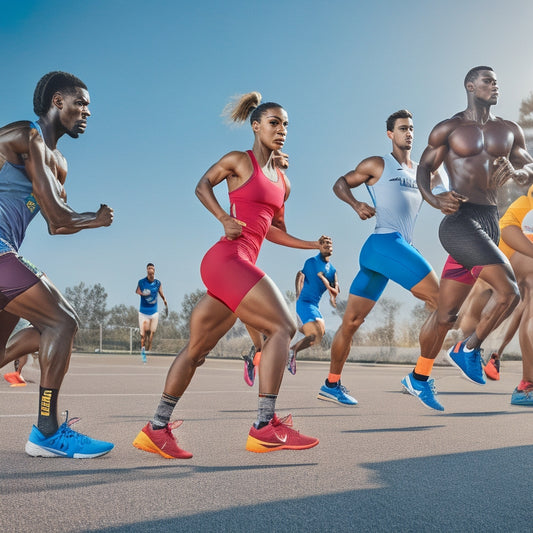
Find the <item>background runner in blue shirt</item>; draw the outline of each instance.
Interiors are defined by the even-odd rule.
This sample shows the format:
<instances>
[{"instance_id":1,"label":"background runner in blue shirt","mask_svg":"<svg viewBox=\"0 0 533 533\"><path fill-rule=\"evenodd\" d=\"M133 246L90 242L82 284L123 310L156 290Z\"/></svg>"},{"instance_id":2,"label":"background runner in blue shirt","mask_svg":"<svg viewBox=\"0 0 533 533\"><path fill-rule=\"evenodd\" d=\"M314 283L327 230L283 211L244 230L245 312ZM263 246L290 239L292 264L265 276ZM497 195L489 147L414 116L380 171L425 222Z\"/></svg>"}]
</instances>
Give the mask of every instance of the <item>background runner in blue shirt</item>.
<instances>
[{"instance_id":1,"label":"background runner in blue shirt","mask_svg":"<svg viewBox=\"0 0 533 533\"><path fill-rule=\"evenodd\" d=\"M336 308L336 298L339 292L336 270L330 262L330 258L333 250L331 238L324 236L319 240L320 246L320 253L306 260L303 269L297 273L295 284L297 300L296 305L296 311L301 324L299 331L305 336L290 347L288 369L292 374L296 374L296 353L320 342L325 332L325 323L319 309L319 303L322 296L327 289L331 305Z\"/></svg>"},{"instance_id":2,"label":"background runner in blue shirt","mask_svg":"<svg viewBox=\"0 0 533 533\"><path fill-rule=\"evenodd\" d=\"M147 270L147 276L139 281L135 292L140 295L139 326L141 338L141 354L143 363L146 363L146 351L150 351L154 335L157 328L159 315L158 310L158 297L160 295L165 305L165 317L168 312L168 307L166 299L163 293L160 280L155 279L155 267L153 263L148 263L146 268Z\"/></svg>"}]
</instances>

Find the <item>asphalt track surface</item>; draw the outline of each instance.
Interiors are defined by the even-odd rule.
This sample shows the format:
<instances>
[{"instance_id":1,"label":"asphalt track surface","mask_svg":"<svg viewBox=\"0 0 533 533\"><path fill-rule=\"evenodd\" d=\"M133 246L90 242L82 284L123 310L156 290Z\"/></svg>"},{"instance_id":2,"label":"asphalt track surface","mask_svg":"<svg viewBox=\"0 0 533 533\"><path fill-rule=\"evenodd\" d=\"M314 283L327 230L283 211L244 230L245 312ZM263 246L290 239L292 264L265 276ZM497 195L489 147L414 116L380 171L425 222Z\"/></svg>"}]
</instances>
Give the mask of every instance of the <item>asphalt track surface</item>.
<instances>
[{"instance_id":1,"label":"asphalt track surface","mask_svg":"<svg viewBox=\"0 0 533 533\"><path fill-rule=\"evenodd\" d=\"M142 365L139 356L74 355L60 395L60 409L69 409L69 415L83 418L74 428L93 437L115 442L115 448L106 456L90 460L31 458L24 453L24 445L36 416L38 384L12 389L3 379L0 385L0 531L7 533L41 531L58 532L320 532L324 531L383 532L533 532L533 408L510 406L510 393L521 377L521 362L503 362L502 380L479 387L465 380L452 367L438 367L434 372L444 413L427 410L416 398L401 393L400 379L412 368L406 366L347 364L342 380L359 402L358 407L345 407L315 399L329 366L324 362L299 362L296 375L285 374L277 410L280 416L292 412L297 430L321 439L315 449L254 454L244 450L247 434L256 414L257 385L251 389L243 382L241 361L212 359L200 368L174 414L186 422L176 431L182 447L194 453L192 460L170 460L135 449L130 442L154 412L171 357L149 357L148 365ZM29 368L26 376L38 375L38 370Z\"/></svg>"}]
</instances>

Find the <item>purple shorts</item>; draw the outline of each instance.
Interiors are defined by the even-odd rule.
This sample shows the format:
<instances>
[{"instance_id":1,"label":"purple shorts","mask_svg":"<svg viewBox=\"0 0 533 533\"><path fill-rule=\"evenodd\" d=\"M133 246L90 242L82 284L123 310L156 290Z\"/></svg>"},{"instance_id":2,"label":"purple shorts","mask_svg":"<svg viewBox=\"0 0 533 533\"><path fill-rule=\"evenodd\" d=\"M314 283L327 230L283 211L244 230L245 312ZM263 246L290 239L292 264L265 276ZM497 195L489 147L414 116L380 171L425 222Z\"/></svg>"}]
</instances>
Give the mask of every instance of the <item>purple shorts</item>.
<instances>
[{"instance_id":1,"label":"purple shorts","mask_svg":"<svg viewBox=\"0 0 533 533\"><path fill-rule=\"evenodd\" d=\"M15 253L8 252L0 255L0 310L2 310L15 298L39 282L42 274L34 265Z\"/></svg>"}]
</instances>

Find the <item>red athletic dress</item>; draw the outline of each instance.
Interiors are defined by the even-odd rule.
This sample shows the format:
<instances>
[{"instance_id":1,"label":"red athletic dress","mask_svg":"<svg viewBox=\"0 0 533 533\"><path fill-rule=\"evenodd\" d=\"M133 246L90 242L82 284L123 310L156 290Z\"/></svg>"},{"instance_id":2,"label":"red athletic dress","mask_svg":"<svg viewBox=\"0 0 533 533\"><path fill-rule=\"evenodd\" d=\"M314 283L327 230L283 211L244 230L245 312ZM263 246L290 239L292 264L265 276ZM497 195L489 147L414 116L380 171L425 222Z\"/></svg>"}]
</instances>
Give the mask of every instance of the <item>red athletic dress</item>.
<instances>
[{"instance_id":1,"label":"red athletic dress","mask_svg":"<svg viewBox=\"0 0 533 533\"><path fill-rule=\"evenodd\" d=\"M246 294L266 274L255 265L261 246L270 227L275 213L283 206L285 197L285 181L282 172L277 168L278 181L274 182L266 177L259 166L253 152L247 151L253 165L253 175L239 188L229 193L231 216L246 223L239 238L232 240L223 237L207 252L202 261L200 269L202 279L210 295L224 303L234 312Z\"/></svg>"}]
</instances>

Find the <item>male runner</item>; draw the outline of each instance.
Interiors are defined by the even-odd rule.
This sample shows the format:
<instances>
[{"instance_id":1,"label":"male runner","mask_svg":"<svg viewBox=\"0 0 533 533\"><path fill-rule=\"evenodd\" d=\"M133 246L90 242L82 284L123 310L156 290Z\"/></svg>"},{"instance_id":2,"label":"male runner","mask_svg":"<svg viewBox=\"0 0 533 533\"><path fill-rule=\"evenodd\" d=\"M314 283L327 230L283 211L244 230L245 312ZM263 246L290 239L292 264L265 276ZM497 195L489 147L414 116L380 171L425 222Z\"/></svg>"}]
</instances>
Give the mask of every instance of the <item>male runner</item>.
<instances>
[{"instance_id":1,"label":"male runner","mask_svg":"<svg viewBox=\"0 0 533 533\"><path fill-rule=\"evenodd\" d=\"M67 420L60 426L58 422L57 407L59 390L69 364L74 336L78 327L78 320L74 310L44 274L18 254L27 226L40 210L47 223L50 234L72 234L84 229L109 226L113 219L113 210L104 204L95 212L76 213L67 205L64 184L67 172L66 160L57 148L58 141L65 133L74 139L84 133L89 115L89 94L84 83L71 74L55 71L47 74L38 82L34 95L34 110L39 118L36 122L22 120L0 128L0 368L24 355L38 351L41 372L38 421L31 431L25 450L31 456L88 458L105 454L113 448L113 444L89 438L70 429L71 421ZM10 336L20 317L28 320L33 325Z\"/></svg>"},{"instance_id":2,"label":"male runner","mask_svg":"<svg viewBox=\"0 0 533 533\"><path fill-rule=\"evenodd\" d=\"M301 351L313 345L320 343L325 333L325 323L319 309L319 303L322 296L327 289L331 305L336 308L336 298L339 292L339 288L336 270L329 260L333 250L331 238L323 236L319 241L320 250L317 255L307 259L302 270L297 273L295 285L297 299L296 304L296 310L298 317L302 324L299 331L305 336L290 347L288 363L288 371L294 375L296 371L296 354Z\"/></svg>"},{"instance_id":3,"label":"male runner","mask_svg":"<svg viewBox=\"0 0 533 533\"><path fill-rule=\"evenodd\" d=\"M153 263L148 263L146 268L147 272L147 276L139 281L136 290L136 294L140 295L139 325L141 338L141 354L143 363L147 363L146 354L146 350L150 351L154 335L158 325L159 314L157 302L159 294L165 305L165 313L168 313L168 305L162 290L161 281L155 278L155 267Z\"/></svg>"},{"instance_id":4,"label":"male runner","mask_svg":"<svg viewBox=\"0 0 533 533\"><path fill-rule=\"evenodd\" d=\"M334 337L331 349L330 372L318 395L319 399L347 405L356 405L357 401L349 395L340 380L342 370L350 352L352 337L375 305L390 279L401 285L432 308L436 306L438 294L438 279L431 266L412 244L413 228L423 201L416 183L416 163L410 159L414 132L411 112L400 110L392 114L386 121L387 135L392 142L392 153L382 156L372 156L361 161L356 168L338 179L333 188L336 195L351 206L363 221L376 215L376 224L374 232L366 241L360 253L360 270L352 283L342 323ZM351 189L366 184L374 206L358 201L353 195ZM434 187L441 180L436 173Z\"/></svg>"},{"instance_id":5,"label":"male runner","mask_svg":"<svg viewBox=\"0 0 533 533\"><path fill-rule=\"evenodd\" d=\"M473 334L448 350L449 360L473 383L484 384L480 347L483 340L512 312L519 300L518 286L508 260L498 248L499 233L497 203L497 189L510 179L523 184L533 179L533 157L526 151L523 132L516 123L494 116L490 108L497 103L499 92L496 75L490 66L477 66L468 71L464 81L467 97L467 109L434 126L417 171L417 180L421 193L428 202L446 215L440 224L439 235L441 243L449 255L443 270L437 310L431 315L423 326L420 334L421 354L414 371L402 380L403 388L423 401L419 392L429 378L435 358L440 350L446 335L456 321L458 312L478 276L493 288L493 304L486 307ZM430 188L430 173L444 163L450 182L450 191L434 195Z\"/></svg>"}]
</instances>

